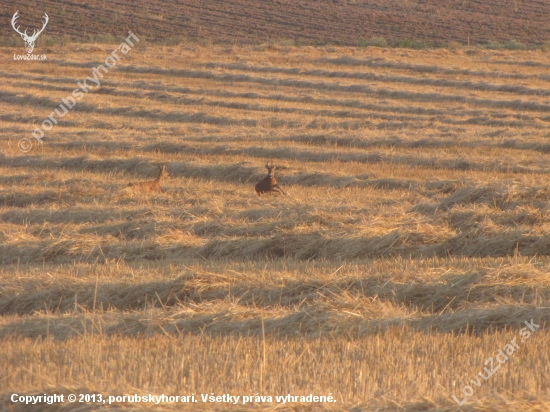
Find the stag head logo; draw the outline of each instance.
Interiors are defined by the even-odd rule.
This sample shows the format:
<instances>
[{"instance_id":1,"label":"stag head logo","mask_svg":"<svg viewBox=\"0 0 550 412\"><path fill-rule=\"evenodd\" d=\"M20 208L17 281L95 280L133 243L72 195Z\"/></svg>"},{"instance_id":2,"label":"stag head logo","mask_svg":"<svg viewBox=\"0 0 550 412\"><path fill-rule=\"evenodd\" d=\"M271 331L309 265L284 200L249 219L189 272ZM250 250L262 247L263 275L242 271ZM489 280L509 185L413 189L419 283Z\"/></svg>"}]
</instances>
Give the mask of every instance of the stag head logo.
<instances>
[{"instance_id":1,"label":"stag head logo","mask_svg":"<svg viewBox=\"0 0 550 412\"><path fill-rule=\"evenodd\" d=\"M25 43L25 47L28 54L32 53L38 36L40 35L45 28L49 20L48 14L44 13L44 20L43 25L41 29L37 31L36 28L30 37L27 33L27 29L23 32L20 31L19 26L16 26L16 21L19 16L17 10L12 19L12 26L17 33L21 36Z\"/></svg>"}]
</instances>

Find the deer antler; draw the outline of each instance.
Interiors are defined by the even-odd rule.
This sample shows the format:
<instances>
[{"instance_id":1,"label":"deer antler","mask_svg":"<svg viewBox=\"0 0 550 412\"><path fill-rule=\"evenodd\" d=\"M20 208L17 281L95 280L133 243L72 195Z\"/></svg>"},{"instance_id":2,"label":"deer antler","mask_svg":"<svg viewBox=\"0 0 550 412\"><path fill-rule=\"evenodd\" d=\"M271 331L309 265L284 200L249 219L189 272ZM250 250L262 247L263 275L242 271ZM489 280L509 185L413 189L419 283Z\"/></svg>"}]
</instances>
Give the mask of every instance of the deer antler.
<instances>
[{"instance_id":1,"label":"deer antler","mask_svg":"<svg viewBox=\"0 0 550 412\"><path fill-rule=\"evenodd\" d=\"M16 11L12 18L12 26L16 32L22 36L28 37L26 33L26 30L23 34L19 29L19 26L16 27L16 21L19 16L18 15L19 11Z\"/></svg>"},{"instance_id":2,"label":"deer antler","mask_svg":"<svg viewBox=\"0 0 550 412\"><path fill-rule=\"evenodd\" d=\"M47 13L44 13L44 20L42 28L37 32L35 29L33 32L33 36L32 34L31 38L36 39L40 33L44 30L49 20Z\"/></svg>"},{"instance_id":3,"label":"deer antler","mask_svg":"<svg viewBox=\"0 0 550 412\"><path fill-rule=\"evenodd\" d=\"M21 35L24 39L29 40L36 40L36 39L42 32L45 28L47 24L49 21L49 17L46 12L45 14L44 12L44 20L43 25L41 29L37 31L35 28L33 31L33 35L28 37L26 29L23 33L19 30L19 26L16 27L16 21L19 16L17 10L16 12L12 18L12 26L17 33Z\"/></svg>"}]
</instances>

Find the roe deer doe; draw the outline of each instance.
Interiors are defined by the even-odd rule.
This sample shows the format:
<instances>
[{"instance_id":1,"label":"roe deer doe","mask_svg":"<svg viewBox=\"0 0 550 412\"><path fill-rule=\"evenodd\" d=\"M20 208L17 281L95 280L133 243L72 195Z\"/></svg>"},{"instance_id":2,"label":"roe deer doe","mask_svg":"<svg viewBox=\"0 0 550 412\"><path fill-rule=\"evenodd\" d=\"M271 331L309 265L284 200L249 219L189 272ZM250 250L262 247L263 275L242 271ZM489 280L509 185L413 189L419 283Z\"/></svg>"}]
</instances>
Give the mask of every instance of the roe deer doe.
<instances>
[{"instance_id":1,"label":"roe deer doe","mask_svg":"<svg viewBox=\"0 0 550 412\"><path fill-rule=\"evenodd\" d=\"M160 185L161 178L166 177L166 178L170 176L166 169L165 165L161 166L159 164L159 173L158 177L154 180L150 181L135 183L129 183L127 187L135 187L142 190L155 191L165 192Z\"/></svg>"},{"instance_id":2,"label":"roe deer doe","mask_svg":"<svg viewBox=\"0 0 550 412\"><path fill-rule=\"evenodd\" d=\"M265 166L268 170L268 175L255 185L255 190L259 197L263 193L268 193L274 191L279 191L286 195L287 195L279 186L276 181L274 173L275 167L272 162L271 167L267 162Z\"/></svg>"}]
</instances>

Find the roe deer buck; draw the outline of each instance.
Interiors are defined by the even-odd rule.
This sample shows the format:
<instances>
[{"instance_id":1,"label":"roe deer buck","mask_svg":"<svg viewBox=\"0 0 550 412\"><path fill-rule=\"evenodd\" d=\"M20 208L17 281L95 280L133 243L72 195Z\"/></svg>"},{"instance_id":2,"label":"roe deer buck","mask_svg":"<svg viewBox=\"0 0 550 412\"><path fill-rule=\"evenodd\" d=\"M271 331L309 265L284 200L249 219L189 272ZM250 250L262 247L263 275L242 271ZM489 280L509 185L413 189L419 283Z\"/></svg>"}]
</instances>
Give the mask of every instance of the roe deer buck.
<instances>
[{"instance_id":1,"label":"roe deer buck","mask_svg":"<svg viewBox=\"0 0 550 412\"><path fill-rule=\"evenodd\" d=\"M272 162L271 167L267 162L265 166L268 170L268 175L255 185L255 190L259 197L263 193L268 193L274 191L279 191L286 195L287 195L279 186L276 181L274 173L275 167Z\"/></svg>"},{"instance_id":2,"label":"roe deer buck","mask_svg":"<svg viewBox=\"0 0 550 412\"><path fill-rule=\"evenodd\" d=\"M154 180L150 181L135 183L129 183L127 187L135 187L139 189L145 190L165 192L160 185L161 178L170 176L166 169L165 165L161 166L159 164L159 173L158 177Z\"/></svg>"}]
</instances>

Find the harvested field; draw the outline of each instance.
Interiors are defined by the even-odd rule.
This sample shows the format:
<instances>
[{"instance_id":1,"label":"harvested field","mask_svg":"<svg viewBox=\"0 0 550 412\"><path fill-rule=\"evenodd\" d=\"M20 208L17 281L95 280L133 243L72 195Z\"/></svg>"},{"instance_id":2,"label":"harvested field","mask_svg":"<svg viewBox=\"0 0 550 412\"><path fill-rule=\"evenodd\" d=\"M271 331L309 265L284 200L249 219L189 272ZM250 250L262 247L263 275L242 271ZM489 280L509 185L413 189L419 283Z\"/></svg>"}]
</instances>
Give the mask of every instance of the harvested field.
<instances>
[{"instance_id":1,"label":"harvested field","mask_svg":"<svg viewBox=\"0 0 550 412\"><path fill-rule=\"evenodd\" d=\"M52 128L39 145L29 134L113 51L110 45L52 46L47 62L10 62L14 49L0 49L5 64L0 71L0 342L0 410L31 410L10 401L11 394L98 393L105 395L161 394L308 395L334 396L336 403L315 403L183 404L139 405L131 403L55 405L48 410L148 409L179 410L310 410L541 411L550 409L550 365L548 348L550 313L550 224L548 167L550 109L548 59L541 51L356 49L351 47L221 46L137 46ZM479 379L487 360L515 338L519 348L489 379ZM275 162L277 182L289 194L256 195L254 185L265 176L265 162ZM127 184L154 180L163 164L171 176L161 181L164 192L139 190ZM32 138L33 148L24 154L17 147L21 138ZM540 327L526 337L519 332L531 320ZM463 400L467 384L474 390L461 408L450 396Z\"/></svg>"}]
</instances>

